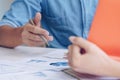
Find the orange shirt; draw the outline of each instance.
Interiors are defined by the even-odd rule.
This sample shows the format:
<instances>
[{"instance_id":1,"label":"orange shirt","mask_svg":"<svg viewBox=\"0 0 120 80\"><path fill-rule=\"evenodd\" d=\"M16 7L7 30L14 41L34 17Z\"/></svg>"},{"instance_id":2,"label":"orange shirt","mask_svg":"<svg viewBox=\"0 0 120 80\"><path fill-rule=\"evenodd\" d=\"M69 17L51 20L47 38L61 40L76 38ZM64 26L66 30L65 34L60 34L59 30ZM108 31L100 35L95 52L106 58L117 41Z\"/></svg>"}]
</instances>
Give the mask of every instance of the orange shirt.
<instances>
[{"instance_id":1,"label":"orange shirt","mask_svg":"<svg viewBox=\"0 0 120 80\"><path fill-rule=\"evenodd\" d=\"M101 48L109 55L115 56L119 56L120 58L120 0L99 0L99 2L95 16L92 24L88 39L89 40L94 43L96 44Z\"/></svg>"}]
</instances>

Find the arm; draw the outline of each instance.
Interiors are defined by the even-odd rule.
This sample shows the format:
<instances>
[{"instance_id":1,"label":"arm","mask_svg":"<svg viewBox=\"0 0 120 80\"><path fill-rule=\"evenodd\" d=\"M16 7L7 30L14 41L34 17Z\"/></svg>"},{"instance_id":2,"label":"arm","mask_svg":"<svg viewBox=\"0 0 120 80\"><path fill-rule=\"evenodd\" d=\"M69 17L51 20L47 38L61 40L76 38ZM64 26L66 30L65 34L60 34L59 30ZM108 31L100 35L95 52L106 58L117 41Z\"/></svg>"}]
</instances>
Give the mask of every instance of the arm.
<instances>
[{"instance_id":1,"label":"arm","mask_svg":"<svg viewBox=\"0 0 120 80\"><path fill-rule=\"evenodd\" d=\"M88 41L81 38L73 37L70 38L70 39L73 44L70 46L69 47L69 52L68 57L69 63L72 69L78 72L88 73L91 74L104 76L119 77L120 77L120 62L118 62L112 59L108 56L107 57L106 53L99 48L94 44ZM80 52L82 48L83 49L85 50L85 53L83 54Z\"/></svg>"},{"instance_id":2,"label":"arm","mask_svg":"<svg viewBox=\"0 0 120 80\"><path fill-rule=\"evenodd\" d=\"M37 13L34 19L34 21L36 25L32 25L29 23L28 23L25 25L19 28L13 28L9 26L5 25L6 26L1 26L0 29L0 46L8 47L13 48L11 47L15 47L23 43L24 44L28 45L29 46L41 46L45 44L43 40L37 35L39 34L43 34L41 35L45 36L45 38L49 41L53 40L53 37L51 36L49 36L49 32L39 27L41 26L40 23L41 17L40 13Z\"/></svg>"},{"instance_id":3,"label":"arm","mask_svg":"<svg viewBox=\"0 0 120 80\"><path fill-rule=\"evenodd\" d=\"M110 76L119 77L120 79L120 62L113 60L112 63L112 65L108 65L108 71Z\"/></svg>"},{"instance_id":4,"label":"arm","mask_svg":"<svg viewBox=\"0 0 120 80\"><path fill-rule=\"evenodd\" d=\"M52 39L51 38L49 35L48 31L45 30L39 27L41 27L41 22L40 24L41 17L40 13L38 13L35 15L36 12L41 12L41 8L40 4L42 0L16 0L11 6L11 8L4 16L0 23L1 27L0 25L0 46L9 47L15 47L21 44L25 44L29 46L41 46L45 44L43 42L38 35L35 34L43 34L48 41ZM34 25L34 26L28 23L29 19L34 19L34 21L36 25Z\"/></svg>"},{"instance_id":5,"label":"arm","mask_svg":"<svg viewBox=\"0 0 120 80\"><path fill-rule=\"evenodd\" d=\"M5 25L6 26L1 26L0 29L0 46L8 47L12 48L17 46L23 43L22 42L21 34L23 30L22 26L21 28L13 28L9 26Z\"/></svg>"}]
</instances>

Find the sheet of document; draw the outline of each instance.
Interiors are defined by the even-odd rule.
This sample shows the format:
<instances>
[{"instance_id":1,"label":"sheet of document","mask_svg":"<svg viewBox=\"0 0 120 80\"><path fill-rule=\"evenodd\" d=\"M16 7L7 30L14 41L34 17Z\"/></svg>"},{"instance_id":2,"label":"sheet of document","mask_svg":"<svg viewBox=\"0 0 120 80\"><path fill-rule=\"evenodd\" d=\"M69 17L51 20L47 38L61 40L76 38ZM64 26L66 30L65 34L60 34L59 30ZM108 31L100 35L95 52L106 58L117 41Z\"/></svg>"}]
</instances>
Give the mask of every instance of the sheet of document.
<instances>
[{"instance_id":1,"label":"sheet of document","mask_svg":"<svg viewBox=\"0 0 120 80\"><path fill-rule=\"evenodd\" d=\"M66 56L63 54L67 51L63 50L64 51L60 50L56 50L46 54L42 54L41 56L25 58L24 59L19 61L15 61L1 60L0 63L0 80L64 80L62 79L67 80L76 80L76 79L68 75L61 71L62 70L66 68L69 68L67 60L62 57Z\"/></svg>"}]
</instances>

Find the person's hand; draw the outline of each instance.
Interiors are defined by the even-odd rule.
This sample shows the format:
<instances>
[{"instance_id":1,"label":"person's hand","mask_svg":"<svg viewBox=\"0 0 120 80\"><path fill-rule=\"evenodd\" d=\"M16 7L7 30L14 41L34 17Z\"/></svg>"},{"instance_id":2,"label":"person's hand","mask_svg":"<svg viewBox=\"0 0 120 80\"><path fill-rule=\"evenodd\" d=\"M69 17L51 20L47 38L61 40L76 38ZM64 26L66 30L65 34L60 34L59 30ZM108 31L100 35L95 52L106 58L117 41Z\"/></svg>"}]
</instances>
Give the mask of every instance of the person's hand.
<instances>
[{"instance_id":1,"label":"person's hand","mask_svg":"<svg viewBox=\"0 0 120 80\"><path fill-rule=\"evenodd\" d=\"M29 23L28 23L23 27L22 38L23 44L25 44L29 46L44 46L45 44L45 42L37 35L43 35L47 40L48 41L52 41L53 39L53 37L51 36L49 36L49 32L47 30L43 29L42 29L40 21L41 21L41 14L40 13L36 13L36 15L33 21L34 21L35 25L33 25Z\"/></svg>"},{"instance_id":2,"label":"person's hand","mask_svg":"<svg viewBox=\"0 0 120 80\"><path fill-rule=\"evenodd\" d=\"M112 59L107 56L104 51L103 51L94 44L88 41L83 39L83 38L74 37L70 37L70 41L72 42L72 45L69 46L69 51L67 56L69 64L73 70L77 71L78 72L87 73L91 74L104 75L108 73L110 71L107 71L109 66L112 64Z\"/></svg>"}]
</instances>

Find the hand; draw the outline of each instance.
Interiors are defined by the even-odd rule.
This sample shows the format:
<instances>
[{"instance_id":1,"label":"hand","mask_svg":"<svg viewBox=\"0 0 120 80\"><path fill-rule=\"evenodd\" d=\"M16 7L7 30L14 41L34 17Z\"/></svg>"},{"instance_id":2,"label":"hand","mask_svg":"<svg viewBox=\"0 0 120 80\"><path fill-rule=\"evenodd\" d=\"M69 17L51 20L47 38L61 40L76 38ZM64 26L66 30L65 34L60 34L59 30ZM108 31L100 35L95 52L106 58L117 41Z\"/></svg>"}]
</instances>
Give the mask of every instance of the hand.
<instances>
[{"instance_id":1,"label":"hand","mask_svg":"<svg viewBox=\"0 0 120 80\"><path fill-rule=\"evenodd\" d=\"M110 71L107 71L109 66L112 64L112 59L107 56L104 51L103 51L94 44L88 41L81 38L75 37L70 37L70 40L73 44L69 46L69 51L67 56L68 58L69 64L73 70L77 71L78 72L93 74L100 75L104 75L108 73ZM82 51L80 50L84 50L84 54L80 52Z\"/></svg>"},{"instance_id":2,"label":"hand","mask_svg":"<svg viewBox=\"0 0 120 80\"><path fill-rule=\"evenodd\" d=\"M29 46L44 46L45 44L43 40L38 36L39 34L44 36L48 41L52 41L53 39L53 37L51 36L49 36L49 32L47 30L43 29L42 29L40 21L41 21L41 14L40 13L36 13L36 15L34 19L34 21L35 25L33 25L29 23L28 23L23 27L22 38L23 43Z\"/></svg>"}]
</instances>

